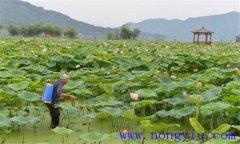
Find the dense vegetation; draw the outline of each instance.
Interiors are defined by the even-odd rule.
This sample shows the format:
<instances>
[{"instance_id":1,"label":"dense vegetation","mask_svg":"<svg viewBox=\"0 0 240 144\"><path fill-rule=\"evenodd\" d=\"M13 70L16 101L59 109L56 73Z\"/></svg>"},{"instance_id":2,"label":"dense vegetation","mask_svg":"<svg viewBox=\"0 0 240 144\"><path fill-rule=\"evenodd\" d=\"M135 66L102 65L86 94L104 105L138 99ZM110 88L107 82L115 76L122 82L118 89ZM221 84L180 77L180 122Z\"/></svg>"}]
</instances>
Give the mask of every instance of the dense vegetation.
<instances>
[{"instance_id":1,"label":"dense vegetation","mask_svg":"<svg viewBox=\"0 0 240 144\"><path fill-rule=\"evenodd\" d=\"M9 35L14 36L34 37L38 37L42 35L50 35L56 37L60 37L64 35L66 37L72 38L76 38L78 34L77 30L73 27L70 27L65 30L55 25L50 24L46 24L36 23L38 24L22 25L17 25L9 24L7 27L7 29L9 33Z\"/></svg>"},{"instance_id":2,"label":"dense vegetation","mask_svg":"<svg viewBox=\"0 0 240 144\"><path fill-rule=\"evenodd\" d=\"M232 43L215 43L211 46L201 45L194 45L190 43L177 43L150 41L145 42L137 41L93 41L77 40L26 38L0 38L0 137L3 142L14 141L14 136L18 137L23 143L31 138L35 142L61 142L61 138L53 138L54 133L59 134L66 143L94 142L111 143L178 143L173 140L121 140L118 133L124 131L141 131L146 137L150 131L193 131L206 133L208 139L200 141L187 139L187 143L233 143L233 140L214 140L209 136L213 132L222 133L228 131L236 132L239 136L239 118L240 72L240 45ZM42 88L48 78L52 81L59 78L64 72L71 76L71 80L64 88L65 92L72 93L78 97L77 101L64 101L58 106L61 107L61 126L51 131L46 130L50 123L48 111L41 101ZM33 129L34 133L27 133ZM65 135L68 135L67 141Z\"/></svg>"},{"instance_id":3,"label":"dense vegetation","mask_svg":"<svg viewBox=\"0 0 240 144\"><path fill-rule=\"evenodd\" d=\"M63 36L69 38L76 38L79 34L77 30L73 27L70 27L65 30L55 25L50 24L46 24L36 23L38 24L22 25L17 25L9 24L7 27L8 32L10 36L16 36L33 37L37 37L49 35L55 37L59 37ZM140 30L138 29L132 29L134 30L129 29L127 25L123 25L119 31L114 32L110 31L106 34L106 38L109 40L130 39L135 39L139 36L140 32ZM1 22L0 24L0 30L1 28Z\"/></svg>"},{"instance_id":4,"label":"dense vegetation","mask_svg":"<svg viewBox=\"0 0 240 144\"><path fill-rule=\"evenodd\" d=\"M141 31L140 30L136 28L132 30L130 29L129 28L127 25L123 25L120 30L121 31L117 31L115 32L109 31L106 35L107 40L120 40L118 39L128 40L132 39L134 40L139 36Z\"/></svg>"}]
</instances>

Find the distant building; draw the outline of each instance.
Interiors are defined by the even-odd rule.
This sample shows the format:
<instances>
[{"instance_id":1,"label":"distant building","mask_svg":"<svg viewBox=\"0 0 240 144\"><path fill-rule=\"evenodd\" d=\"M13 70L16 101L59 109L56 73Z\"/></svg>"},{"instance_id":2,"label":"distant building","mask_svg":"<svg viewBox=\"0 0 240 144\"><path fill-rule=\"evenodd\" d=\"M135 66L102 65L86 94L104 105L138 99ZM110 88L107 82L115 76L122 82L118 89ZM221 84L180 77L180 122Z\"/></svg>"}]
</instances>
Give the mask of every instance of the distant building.
<instances>
[{"instance_id":1,"label":"distant building","mask_svg":"<svg viewBox=\"0 0 240 144\"><path fill-rule=\"evenodd\" d=\"M240 43L240 35L239 35L237 36L236 37L236 43Z\"/></svg>"},{"instance_id":2,"label":"distant building","mask_svg":"<svg viewBox=\"0 0 240 144\"><path fill-rule=\"evenodd\" d=\"M203 43L207 44L211 44L212 34L213 33L215 32L210 31L202 26L202 28L192 31L193 35L193 43L198 44ZM199 38L200 36L201 35L205 35L205 41L204 42L200 42Z\"/></svg>"}]
</instances>

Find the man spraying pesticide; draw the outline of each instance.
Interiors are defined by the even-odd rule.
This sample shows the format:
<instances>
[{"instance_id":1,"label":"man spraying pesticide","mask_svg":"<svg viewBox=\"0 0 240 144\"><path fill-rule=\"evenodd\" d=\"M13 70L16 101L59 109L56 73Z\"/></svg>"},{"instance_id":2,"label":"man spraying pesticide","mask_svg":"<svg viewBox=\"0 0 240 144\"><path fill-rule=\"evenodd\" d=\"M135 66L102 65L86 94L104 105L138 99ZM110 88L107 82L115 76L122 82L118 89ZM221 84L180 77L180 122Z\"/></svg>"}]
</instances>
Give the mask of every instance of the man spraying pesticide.
<instances>
[{"instance_id":1,"label":"man spraying pesticide","mask_svg":"<svg viewBox=\"0 0 240 144\"><path fill-rule=\"evenodd\" d=\"M63 93L62 92L63 86L68 83L69 79L69 76L65 74L63 74L60 78L60 79L55 81L53 84L47 83L44 88L43 95L43 100L46 105L48 108L50 112L51 118L51 124L50 128L53 129L59 125L60 110L59 108L54 106L55 104L59 104L60 102L60 96L65 97L67 97L71 99L71 100L75 100L77 98L74 96L69 94Z\"/></svg>"}]
</instances>

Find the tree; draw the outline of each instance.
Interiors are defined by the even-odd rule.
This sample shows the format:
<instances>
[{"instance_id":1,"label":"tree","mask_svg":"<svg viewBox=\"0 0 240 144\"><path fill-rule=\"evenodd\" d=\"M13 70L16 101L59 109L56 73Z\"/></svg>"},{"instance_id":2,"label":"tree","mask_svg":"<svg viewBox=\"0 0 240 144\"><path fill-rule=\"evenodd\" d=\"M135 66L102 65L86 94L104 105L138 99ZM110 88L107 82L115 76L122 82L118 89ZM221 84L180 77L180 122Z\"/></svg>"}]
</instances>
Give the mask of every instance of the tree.
<instances>
[{"instance_id":1,"label":"tree","mask_svg":"<svg viewBox=\"0 0 240 144\"><path fill-rule=\"evenodd\" d=\"M132 38L135 39L139 36L140 32L140 30L136 28L132 31Z\"/></svg>"},{"instance_id":2,"label":"tree","mask_svg":"<svg viewBox=\"0 0 240 144\"><path fill-rule=\"evenodd\" d=\"M0 22L0 29L4 28L3 27L3 23Z\"/></svg>"},{"instance_id":3,"label":"tree","mask_svg":"<svg viewBox=\"0 0 240 144\"><path fill-rule=\"evenodd\" d=\"M11 36L15 36L19 35L19 27L11 24L9 24L7 28L8 31Z\"/></svg>"},{"instance_id":4,"label":"tree","mask_svg":"<svg viewBox=\"0 0 240 144\"><path fill-rule=\"evenodd\" d=\"M115 34L115 36L114 36L116 40L120 39L119 32L120 31L116 31Z\"/></svg>"},{"instance_id":5,"label":"tree","mask_svg":"<svg viewBox=\"0 0 240 144\"><path fill-rule=\"evenodd\" d=\"M64 37L65 36L69 38L76 38L78 33L76 29L74 27L70 27L66 29L64 33Z\"/></svg>"},{"instance_id":6,"label":"tree","mask_svg":"<svg viewBox=\"0 0 240 144\"><path fill-rule=\"evenodd\" d=\"M136 39L140 33L140 30L138 29L134 29L133 31L129 29L127 25L123 25L121 28L120 37L123 39Z\"/></svg>"},{"instance_id":7,"label":"tree","mask_svg":"<svg viewBox=\"0 0 240 144\"><path fill-rule=\"evenodd\" d=\"M42 28L42 32L44 32L46 34L53 36L57 36L57 37L62 35L62 29L56 26L51 24L46 24L48 25L44 25Z\"/></svg>"},{"instance_id":8,"label":"tree","mask_svg":"<svg viewBox=\"0 0 240 144\"><path fill-rule=\"evenodd\" d=\"M28 35L28 31L26 26L24 25L20 27L19 31L20 35L25 36L27 36Z\"/></svg>"},{"instance_id":9,"label":"tree","mask_svg":"<svg viewBox=\"0 0 240 144\"><path fill-rule=\"evenodd\" d=\"M38 36L43 32L42 25L43 24L38 23L37 24L33 24L28 26L27 29L27 36Z\"/></svg>"},{"instance_id":10,"label":"tree","mask_svg":"<svg viewBox=\"0 0 240 144\"><path fill-rule=\"evenodd\" d=\"M106 36L107 40L111 40L114 39L114 34L110 31L106 33Z\"/></svg>"},{"instance_id":11,"label":"tree","mask_svg":"<svg viewBox=\"0 0 240 144\"><path fill-rule=\"evenodd\" d=\"M121 28L120 37L123 39L131 39L131 31L128 27L127 25L123 25Z\"/></svg>"}]
</instances>

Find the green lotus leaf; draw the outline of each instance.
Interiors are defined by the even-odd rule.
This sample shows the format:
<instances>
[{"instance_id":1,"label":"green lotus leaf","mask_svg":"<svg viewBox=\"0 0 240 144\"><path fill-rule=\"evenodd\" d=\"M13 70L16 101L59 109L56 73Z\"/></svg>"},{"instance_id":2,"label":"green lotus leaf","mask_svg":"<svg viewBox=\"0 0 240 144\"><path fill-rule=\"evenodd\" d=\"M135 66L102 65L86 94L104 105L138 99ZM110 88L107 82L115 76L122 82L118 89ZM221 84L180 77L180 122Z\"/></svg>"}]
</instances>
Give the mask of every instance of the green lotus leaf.
<instances>
[{"instance_id":1,"label":"green lotus leaf","mask_svg":"<svg viewBox=\"0 0 240 144\"><path fill-rule=\"evenodd\" d=\"M226 87L229 89L238 89L239 91L240 87L240 82L236 81L232 81L228 83L227 83Z\"/></svg>"},{"instance_id":2,"label":"green lotus leaf","mask_svg":"<svg viewBox=\"0 0 240 144\"><path fill-rule=\"evenodd\" d=\"M232 89L231 92L236 95L240 95L240 90L234 89Z\"/></svg>"},{"instance_id":3,"label":"green lotus leaf","mask_svg":"<svg viewBox=\"0 0 240 144\"><path fill-rule=\"evenodd\" d=\"M231 127L231 125L225 124L221 124L220 126L212 131L214 133L224 133L228 131Z\"/></svg>"},{"instance_id":4,"label":"green lotus leaf","mask_svg":"<svg viewBox=\"0 0 240 144\"><path fill-rule=\"evenodd\" d=\"M175 110L174 111L173 109L169 111L163 110L157 112L156 115L160 117L166 117L170 116L170 117L174 116Z\"/></svg>"},{"instance_id":5,"label":"green lotus leaf","mask_svg":"<svg viewBox=\"0 0 240 144\"><path fill-rule=\"evenodd\" d=\"M83 116L85 118L91 119L95 119L97 114L98 113L92 112L94 113L89 113Z\"/></svg>"},{"instance_id":6,"label":"green lotus leaf","mask_svg":"<svg viewBox=\"0 0 240 144\"><path fill-rule=\"evenodd\" d=\"M140 98L144 98L157 97L156 91L155 93L153 90L149 89L141 89L137 91L136 91L139 95Z\"/></svg>"},{"instance_id":7,"label":"green lotus leaf","mask_svg":"<svg viewBox=\"0 0 240 144\"><path fill-rule=\"evenodd\" d=\"M108 94L112 94L113 92L113 85L111 84L103 84L103 88L106 93Z\"/></svg>"},{"instance_id":8,"label":"green lotus leaf","mask_svg":"<svg viewBox=\"0 0 240 144\"><path fill-rule=\"evenodd\" d=\"M224 98L224 102L231 102L240 103L240 96L230 95L232 96L226 97Z\"/></svg>"},{"instance_id":9,"label":"green lotus leaf","mask_svg":"<svg viewBox=\"0 0 240 144\"><path fill-rule=\"evenodd\" d=\"M189 118L189 121L194 130L198 133L204 133L205 131L205 130L199 122L194 118Z\"/></svg>"},{"instance_id":10,"label":"green lotus leaf","mask_svg":"<svg viewBox=\"0 0 240 144\"><path fill-rule=\"evenodd\" d=\"M5 78L12 77L12 75L7 71L0 71L0 78Z\"/></svg>"},{"instance_id":11,"label":"green lotus leaf","mask_svg":"<svg viewBox=\"0 0 240 144\"><path fill-rule=\"evenodd\" d=\"M76 88L82 84L83 84L83 81L69 81L64 87L64 89L69 90L75 89Z\"/></svg>"},{"instance_id":12,"label":"green lotus leaf","mask_svg":"<svg viewBox=\"0 0 240 144\"><path fill-rule=\"evenodd\" d=\"M184 103L185 101L187 101L182 98L175 97L171 98L168 98L161 101L169 103L175 106L176 105Z\"/></svg>"},{"instance_id":13,"label":"green lotus leaf","mask_svg":"<svg viewBox=\"0 0 240 144\"><path fill-rule=\"evenodd\" d=\"M28 117L18 116L14 117L13 117L9 120L11 121L15 124L21 126L26 125L29 121Z\"/></svg>"},{"instance_id":14,"label":"green lotus leaf","mask_svg":"<svg viewBox=\"0 0 240 144\"><path fill-rule=\"evenodd\" d=\"M64 111L70 112L73 111L79 112L79 110L71 105L72 104L66 103L59 103L61 104L56 104L55 106L60 108Z\"/></svg>"},{"instance_id":15,"label":"green lotus leaf","mask_svg":"<svg viewBox=\"0 0 240 144\"><path fill-rule=\"evenodd\" d=\"M132 120L135 120L135 116L136 117L134 109L129 109L127 110L122 113L122 117Z\"/></svg>"},{"instance_id":16,"label":"green lotus leaf","mask_svg":"<svg viewBox=\"0 0 240 144\"><path fill-rule=\"evenodd\" d=\"M240 125L231 125L231 127L237 129L239 132L240 130Z\"/></svg>"},{"instance_id":17,"label":"green lotus leaf","mask_svg":"<svg viewBox=\"0 0 240 144\"><path fill-rule=\"evenodd\" d=\"M39 94L31 92L25 91L23 91L19 93L18 96L19 98L24 100L27 101L34 102L35 101L39 101L41 97Z\"/></svg>"},{"instance_id":18,"label":"green lotus leaf","mask_svg":"<svg viewBox=\"0 0 240 144\"><path fill-rule=\"evenodd\" d=\"M207 104L202 106L201 106L200 110L201 108L201 114L205 116L210 115L213 113L220 112L232 106L231 104L220 102L211 102Z\"/></svg>"},{"instance_id":19,"label":"green lotus leaf","mask_svg":"<svg viewBox=\"0 0 240 144\"><path fill-rule=\"evenodd\" d=\"M180 124L172 124L162 123L163 122L152 125L153 126L149 129L152 131L156 131L154 132L165 130L169 128L180 128Z\"/></svg>"},{"instance_id":20,"label":"green lotus leaf","mask_svg":"<svg viewBox=\"0 0 240 144\"><path fill-rule=\"evenodd\" d=\"M11 126L11 122L9 118L5 116L1 115L0 116L0 129L4 129L10 127Z\"/></svg>"},{"instance_id":21,"label":"green lotus leaf","mask_svg":"<svg viewBox=\"0 0 240 144\"><path fill-rule=\"evenodd\" d=\"M29 123L33 124L31 125L35 125L39 123L41 122L39 121L41 121L39 117L35 117L29 116L28 119Z\"/></svg>"},{"instance_id":22,"label":"green lotus leaf","mask_svg":"<svg viewBox=\"0 0 240 144\"><path fill-rule=\"evenodd\" d=\"M22 70L14 69L12 70L11 71L11 75L14 77L18 76L22 76L26 75L26 72Z\"/></svg>"},{"instance_id":23,"label":"green lotus leaf","mask_svg":"<svg viewBox=\"0 0 240 144\"><path fill-rule=\"evenodd\" d=\"M167 76L161 76L159 79L160 82L166 84L168 84L172 82L172 81L171 77Z\"/></svg>"},{"instance_id":24,"label":"green lotus leaf","mask_svg":"<svg viewBox=\"0 0 240 144\"><path fill-rule=\"evenodd\" d=\"M101 113L97 113L96 118L100 120L106 120L113 117L112 116L110 113L104 112L99 112Z\"/></svg>"},{"instance_id":25,"label":"green lotus leaf","mask_svg":"<svg viewBox=\"0 0 240 144\"><path fill-rule=\"evenodd\" d=\"M89 132L85 134L84 134L80 137L83 141L88 142L92 143L90 142L96 142L103 141L107 139L108 139L109 135L100 133L98 132Z\"/></svg>"},{"instance_id":26,"label":"green lotus leaf","mask_svg":"<svg viewBox=\"0 0 240 144\"><path fill-rule=\"evenodd\" d=\"M87 89L77 89L71 92L73 92L73 93L79 96L92 95L93 94L92 91L91 91Z\"/></svg>"},{"instance_id":27,"label":"green lotus leaf","mask_svg":"<svg viewBox=\"0 0 240 144\"><path fill-rule=\"evenodd\" d=\"M44 107L39 106L41 107L35 106L27 106L27 109L31 110L29 111L33 110L37 110L41 112L48 112L49 111L47 107L43 106Z\"/></svg>"},{"instance_id":28,"label":"green lotus leaf","mask_svg":"<svg viewBox=\"0 0 240 144\"><path fill-rule=\"evenodd\" d=\"M22 82L11 84L8 85L10 88L16 91L23 90L27 88L29 84L30 83L26 81L22 81Z\"/></svg>"},{"instance_id":29,"label":"green lotus leaf","mask_svg":"<svg viewBox=\"0 0 240 144\"><path fill-rule=\"evenodd\" d=\"M140 127L141 129L145 129L152 126L150 120L141 120L141 122L139 123L141 123Z\"/></svg>"},{"instance_id":30,"label":"green lotus leaf","mask_svg":"<svg viewBox=\"0 0 240 144\"><path fill-rule=\"evenodd\" d=\"M136 108L143 108L147 106L155 104L157 101L155 100L140 100L142 101L132 102L129 104L132 105Z\"/></svg>"},{"instance_id":31,"label":"green lotus leaf","mask_svg":"<svg viewBox=\"0 0 240 144\"><path fill-rule=\"evenodd\" d=\"M216 88L213 88L199 95L203 96L202 97L202 101L206 102L209 101L210 101L218 99L219 95L222 91L222 88L218 87L214 87Z\"/></svg>"},{"instance_id":32,"label":"green lotus leaf","mask_svg":"<svg viewBox=\"0 0 240 144\"><path fill-rule=\"evenodd\" d=\"M9 114L9 110L5 107L3 105L0 105L0 116L2 115L2 116L7 116ZM1 98L1 97L0 98ZM1 99L0 100L1 100Z\"/></svg>"},{"instance_id":33,"label":"green lotus leaf","mask_svg":"<svg viewBox=\"0 0 240 144\"><path fill-rule=\"evenodd\" d=\"M113 117L120 117L123 111L119 108L105 107L100 110L109 114Z\"/></svg>"},{"instance_id":34,"label":"green lotus leaf","mask_svg":"<svg viewBox=\"0 0 240 144\"><path fill-rule=\"evenodd\" d=\"M188 98L188 103L193 104L200 104L201 102L201 97L203 96L199 95L190 95Z\"/></svg>"},{"instance_id":35,"label":"green lotus leaf","mask_svg":"<svg viewBox=\"0 0 240 144\"><path fill-rule=\"evenodd\" d=\"M0 58L0 66L4 66L8 65L11 61L12 60L8 59Z\"/></svg>"},{"instance_id":36,"label":"green lotus leaf","mask_svg":"<svg viewBox=\"0 0 240 144\"><path fill-rule=\"evenodd\" d=\"M185 117L185 116L193 114L195 110L195 107L186 107L181 109L175 110L174 114L175 112L174 117L177 118Z\"/></svg>"},{"instance_id":37,"label":"green lotus leaf","mask_svg":"<svg viewBox=\"0 0 240 144\"><path fill-rule=\"evenodd\" d=\"M195 107L184 107L186 108L178 109L171 109L170 111L162 110L157 112L156 115L160 117L166 117L170 116L168 117L180 118L184 116L190 115L194 113L195 109Z\"/></svg>"},{"instance_id":38,"label":"green lotus leaf","mask_svg":"<svg viewBox=\"0 0 240 144\"><path fill-rule=\"evenodd\" d=\"M31 82L31 85L34 86L38 86L40 83L42 79L41 77L37 77L34 81Z\"/></svg>"},{"instance_id":39,"label":"green lotus leaf","mask_svg":"<svg viewBox=\"0 0 240 144\"><path fill-rule=\"evenodd\" d=\"M74 133L74 130L63 127L57 127L51 130L53 131L53 132L60 135L67 135L67 136Z\"/></svg>"},{"instance_id":40,"label":"green lotus leaf","mask_svg":"<svg viewBox=\"0 0 240 144\"><path fill-rule=\"evenodd\" d=\"M111 100L107 101L103 101L98 103L99 105L104 106L117 106L122 104L124 102L119 101Z\"/></svg>"}]
</instances>

